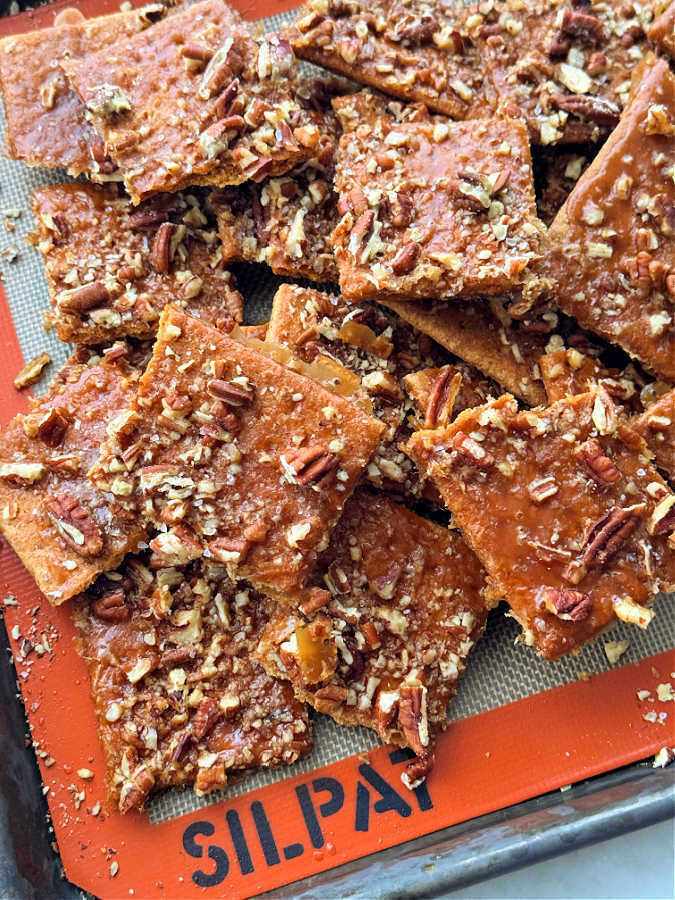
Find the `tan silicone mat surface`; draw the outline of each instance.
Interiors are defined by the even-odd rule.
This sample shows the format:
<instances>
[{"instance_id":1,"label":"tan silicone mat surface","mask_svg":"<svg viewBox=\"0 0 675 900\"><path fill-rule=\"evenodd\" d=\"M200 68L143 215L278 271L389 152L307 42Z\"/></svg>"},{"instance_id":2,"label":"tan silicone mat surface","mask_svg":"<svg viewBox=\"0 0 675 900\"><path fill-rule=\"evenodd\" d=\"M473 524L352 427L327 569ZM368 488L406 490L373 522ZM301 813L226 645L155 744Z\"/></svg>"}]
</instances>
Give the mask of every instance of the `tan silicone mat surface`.
<instances>
[{"instance_id":1,"label":"tan silicone mat surface","mask_svg":"<svg viewBox=\"0 0 675 900\"><path fill-rule=\"evenodd\" d=\"M54 362L42 386L69 355L71 348L43 330L42 317L49 306L47 289L41 257L24 239L34 226L30 205L30 191L39 186L68 180L64 172L36 169L0 156L0 270L25 360L46 349ZM514 643L520 629L505 613L507 607L503 605L490 616L487 632L473 652L450 711L450 720L457 720L577 679L585 673L596 674L609 668L601 638L574 657L552 662L540 661L529 648ZM228 787L228 796L236 796L252 789L338 760L378 745L379 741L373 732L360 728L342 728L325 716L313 714L315 748L310 757L290 767L256 773ZM660 596L655 605L657 615L646 633L619 623L607 639L628 639L631 645L620 661L625 665L675 646L672 605L673 599ZM246 299L246 316L249 323L266 320L275 288L284 280L274 276L265 266L239 265L235 267L239 286ZM190 790L169 790L149 802L151 822L160 822L222 800L222 792L199 798ZM290 19L288 14L262 20L266 30L277 29ZM5 123L0 105L0 128L4 134ZM14 231L7 230L6 221L14 225Z\"/></svg>"}]
</instances>

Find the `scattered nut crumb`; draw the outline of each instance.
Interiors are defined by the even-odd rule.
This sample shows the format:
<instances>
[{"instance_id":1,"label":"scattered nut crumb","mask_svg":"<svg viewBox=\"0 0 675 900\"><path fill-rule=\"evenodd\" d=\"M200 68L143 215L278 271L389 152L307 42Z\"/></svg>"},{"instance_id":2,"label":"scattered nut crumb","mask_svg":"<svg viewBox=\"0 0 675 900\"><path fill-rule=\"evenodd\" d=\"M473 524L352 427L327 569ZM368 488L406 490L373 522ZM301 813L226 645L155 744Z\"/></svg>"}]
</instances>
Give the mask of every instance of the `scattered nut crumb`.
<instances>
[{"instance_id":1,"label":"scattered nut crumb","mask_svg":"<svg viewBox=\"0 0 675 900\"><path fill-rule=\"evenodd\" d=\"M657 753L654 758L652 765L653 768L664 768L675 760L675 748L663 747Z\"/></svg>"},{"instance_id":2,"label":"scattered nut crumb","mask_svg":"<svg viewBox=\"0 0 675 900\"><path fill-rule=\"evenodd\" d=\"M44 351L27 363L14 380L14 386L18 391L37 382L41 376L43 370L51 361L51 356L45 351Z\"/></svg>"},{"instance_id":3,"label":"scattered nut crumb","mask_svg":"<svg viewBox=\"0 0 675 900\"><path fill-rule=\"evenodd\" d=\"M77 770L78 776L84 780L90 780L94 778L94 773L90 769L86 768L82 768Z\"/></svg>"},{"instance_id":4,"label":"scattered nut crumb","mask_svg":"<svg viewBox=\"0 0 675 900\"><path fill-rule=\"evenodd\" d=\"M657 685L657 696L659 701L662 702L675 701L675 695L673 692L672 685L666 682Z\"/></svg>"},{"instance_id":5,"label":"scattered nut crumb","mask_svg":"<svg viewBox=\"0 0 675 900\"><path fill-rule=\"evenodd\" d=\"M110 873L111 877L115 877L117 874L119 870L119 865L117 861L116 860L111 863L110 868Z\"/></svg>"},{"instance_id":6,"label":"scattered nut crumb","mask_svg":"<svg viewBox=\"0 0 675 900\"><path fill-rule=\"evenodd\" d=\"M640 690L636 692L639 701L643 701L651 698L651 692L648 690Z\"/></svg>"},{"instance_id":7,"label":"scattered nut crumb","mask_svg":"<svg viewBox=\"0 0 675 900\"><path fill-rule=\"evenodd\" d=\"M620 641L612 641L604 643L604 648L605 654L610 664L615 665L631 644L628 640L622 640Z\"/></svg>"},{"instance_id":8,"label":"scattered nut crumb","mask_svg":"<svg viewBox=\"0 0 675 900\"><path fill-rule=\"evenodd\" d=\"M643 715L643 719L651 723L657 723L657 713L653 710Z\"/></svg>"}]
</instances>

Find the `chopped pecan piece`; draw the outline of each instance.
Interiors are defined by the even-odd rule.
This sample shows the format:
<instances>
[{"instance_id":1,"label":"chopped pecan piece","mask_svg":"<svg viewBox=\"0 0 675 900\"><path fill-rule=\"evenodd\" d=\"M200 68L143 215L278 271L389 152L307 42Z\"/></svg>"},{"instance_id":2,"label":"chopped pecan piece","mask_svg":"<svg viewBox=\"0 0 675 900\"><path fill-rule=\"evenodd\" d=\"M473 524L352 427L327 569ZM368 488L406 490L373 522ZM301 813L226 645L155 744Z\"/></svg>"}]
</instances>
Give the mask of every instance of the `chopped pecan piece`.
<instances>
[{"instance_id":1,"label":"chopped pecan piece","mask_svg":"<svg viewBox=\"0 0 675 900\"><path fill-rule=\"evenodd\" d=\"M282 463L289 468L297 483L304 485L321 483L334 472L340 462L337 455L330 452L323 444L317 444L301 449L288 451L282 459Z\"/></svg>"},{"instance_id":2,"label":"chopped pecan piece","mask_svg":"<svg viewBox=\"0 0 675 900\"><path fill-rule=\"evenodd\" d=\"M641 518L634 510L617 508L609 511L592 525L586 537L584 545L583 564L588 568L598 568L604 566L609 559L616 553L624 542L630 537L640 524Z\"/></svg>"},{"instance_id":3,"label":"chopped pecan piece","mask_svg":"<svg viewBox=\"0 0 675 900\"><path fill-rule=\"evenodd\" d=\"M422 685L409 685L403 684L399 690L398 717L398 724L409 746L419 756L423 756L429 743L429 737L426 706L426 688Z\"/></svg>"},{"instance_id":4,"label":"chopped pecan piece","mask_svg":"<svg viewBox=\"0 0 675 900\"><path fill-rule=\"evenodd\" d=\"M620 115L620 108L611 101L594 96L577 94L567 95L555 92L550 95L551 106L565 111L580 118L601 126L613 127L618 123Z\"/></svg>"},{"instance_id":5,"label":"chopped pecan piece","mask_svg":"<svg viewBox=\"0 0 675 900\"><path fill-rule=\"evenodd\" d=\"M51 361L51 356L45 350L27 363L16 376L13 383L16 389L20 390L37 382L40 378L44 369Z\"/></svg>"},{"instance_id":6,"label":"chopped pecan piece","mask_svg":"<svg viewBox=\"0 0 675 900\"><path fill-rule=\"evenodd\" d=\"M419 244L414 242L405 245L399 250L391 261L391 265L393 272L397 275L404 275L410 273L415 267L421 254L421 248Z\"/></svg>"},{"instance_id":7,"label":"chopped pecan piece","mask_svg":"<svg viewBox=\"0 0 675 900\"><path fill-rule=\"evenodd\" d=\"M223 712L212 698L204 698L200 703L196 713L192 720L192 728L194 736L197 740L201 740L213 727L222 716Z\"/></svg>"},{"instance_id":8,"label":"chopped pecan piece","mask_svg":"<svg viewBox=\"0 0 675 900\"><path fill-rule=\"evenodd\" d=\"M52 408L39 421L37 427L37 437L51 447L57 447L62 443L68 429L68 421L56 409Z\"/></svg>"},{"instance_id":9,"label":"chopped pecan piece","mask_svg":"<svg viewBox=\"0 0 675 900\"><path fill-rule=\"evenodd\" d=\"M126 621L130 618L130 610L125 601L125 595L122 588L105 593L92 604L92 612L99 618L105 621L113 621L117 622Z\"/></svg>"},{"instance_id":10,"label":"chopped pecan piece","mask_svg":"<svg viewBox=\"0 0 675 900\"><path fill-rule=\"evenodd\" d=\"M449 367L442 370L432 385L428 400L425 415L425 428L435 428L439 425L447 424L451 419L453 407L462 382L462 375Z\"/></svg>"},{"instance_id":11,"label":"chopped pecan piece","mask_svg":"<svg viewBox=\"0 0 675 900\"><path fill-rule=\"evenodd\" d=\"M494 465L494 457L472 438L459 430L453 437L452 442L453 449L465 460L477 465L479 468L486 468Z\"/></svg>"},{"instance_id":12,"label":"chopped pecan piece","mask_svg":"<svg viewBox=\"0 0 675 900\"><path fill-rule=\"evenodd\" d=\"M409 789L413 790L423 783L432 770L434 762L434 754L429 752L417 756L407 763L401 776L402 783Z\"/></svg>"},{"instance_id":13,"label":"chopped pecan piece","mask_svg":"<svg viewBox=\"0 0 675 900\"><path fill-rule=\"evenodd\" d=\"M209 545L209 549L214 556L223 563L239 563L243 562L247 555L250 548L250 542L246 540L222 537L213 542Z\"/></svg>"},{"instance_id":14,"label":"chopped pecan piece","mask_svg":"<svg viewBox=\"0 0 675 900\"><path fill-rule=\"evenodd\" d=\"M575 451L575 456L585 470L597 483L606 485L615 483L622 475L614 463L604 454L598 441L590 438Z\"/></svg>"},{"instance_id":15,"label":"chopped pecan piece","mask_svg":"<svg viewBox=\"0 0 675 900\"><path fill-rule=\"evenodd\" d=\"M83 508L76 499L63 493L59 493L50 496L46 499L45 506L49 515L61 536L68 545L79 553L86 556L96 556L103 550L103 538L100 530L88 511Z\"/></svg>"},{"instance_id":16,"label":"chopped pecan piece","mask_svg":"<svg viewBox=\"0 0 675 900\"><path fill-rule=\"evenodd\" d=\"M547 587L542 592L540 596L540 602L547 610L563 620L578 621L585 619L590 615L593 607L593 602L587 594L570 589Z\"/></svg>"},{"instance_id":17,"label":"chopped pecan piece","mask_svg":"<svg viewBox=\"0 0 675 900\"><path fill-rule=\"evenodd\" d=\"M220 379L211 379L207 385L207 392L213 397L231 407L238 408L249 404L253 401L255 394L255 389L251 386L247 384L242 384L231 381L227 381Z\"/></svg>"},{"instance_id":18,"label":"chopped pecan piece","mask_svg":"<svg viewBox=\"0 0 675 900\"><path fill-rule=\"evenodd\" d=\"M330 684L314 692L315 701L314 705L318 712L329 714L339 709L344 703L348 695L348 689L343 686Z\"/></svg>"},{"instance_id":19,"label":"chopped pecan piece","mask_svg":"<svg viewBox=\"0 0 675 900\"><path fill-rule=\"evenodd\" d=\"M155 779L146 766L142 766L134 772L130 781L125 782L121 791L119 803L119 809L121 813L125 813L134 808L141 808L150 792L154 786Z\"/></svg>"}]
</instances>

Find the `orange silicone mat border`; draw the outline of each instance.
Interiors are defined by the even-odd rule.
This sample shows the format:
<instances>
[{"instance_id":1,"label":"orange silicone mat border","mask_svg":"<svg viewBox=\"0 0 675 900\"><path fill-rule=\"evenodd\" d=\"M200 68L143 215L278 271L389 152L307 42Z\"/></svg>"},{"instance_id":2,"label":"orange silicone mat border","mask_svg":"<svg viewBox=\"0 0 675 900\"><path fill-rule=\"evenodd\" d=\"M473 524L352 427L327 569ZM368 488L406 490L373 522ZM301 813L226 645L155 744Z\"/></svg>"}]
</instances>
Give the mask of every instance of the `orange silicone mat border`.
<instances>
[{"instance_id":1,"label":"orange silicone mat border","mask_svg":"<svg viewBox=\"0 0 675 900\"><path fill-rule=\"evenodd\" d=\"M190 898L208 895L250 897L412 839L649 756L673 740L671 716L652 724L643 718L644 712L669 713L667 703L639 703L636 689L652 690L675 669L675 656L671 651L490 710L455 723L438 744L436 767L426 785L411 794L400 785L402 753L385 747L352 757L153 826L144 814L121 815L105 809L104 768L88 686L87 669L72 648L74 630L67 608L51 609L5 541L0 544L0 587L17 598L19 605L4 608L8 633L18 626L20 637L11 641L19 679L66 876L75 884L101 897ZM4 376L0 380L0 426L27 406L27 396L14 391L11 378L24 362L4 292L0 284L0 331L4 352ZM61 2L0 22L0 35L51 24L55 10L71 4ZM52 649L40 659L33 653L24 661L19 652L22 639L37 623ZM111 0L85 0L77 5L88 15L118 8ZM255 6L256 17L280 12L294 5L266 1ZM94 778L85 780L76 773L89 768Z\"/></svg>"}]
</instances>

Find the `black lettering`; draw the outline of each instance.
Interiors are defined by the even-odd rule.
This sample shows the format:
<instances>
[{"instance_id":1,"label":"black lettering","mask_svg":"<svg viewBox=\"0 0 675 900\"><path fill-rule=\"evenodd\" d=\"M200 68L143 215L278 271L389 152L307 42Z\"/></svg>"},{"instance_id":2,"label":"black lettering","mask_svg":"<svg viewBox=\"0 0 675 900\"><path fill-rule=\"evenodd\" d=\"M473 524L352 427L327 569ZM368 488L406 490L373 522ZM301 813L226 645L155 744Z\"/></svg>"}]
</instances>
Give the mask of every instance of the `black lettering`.
<instances>
[{"instance_id":1,"label":"black lettering","mask_svg":"<svg viewBox=\"0 0 675 900\"><path fill-rule=\"evenodd\" d=\"M268 866L276 865L280 863L280 856L274 838L269 821L262 803L258 801L254 801L251 805L251 810L258 835L265 859Z\"/></svg>"},{"instance_id":2,"label":"black lettering","mask_svg":"<svg viewBox=\"0 0 675 900\"><path fill-rule=\"evenodd\" d=\"M329 792L330 798L319 805L319 813L323 819L338 812L344 806L344 789L339 781L334 778L322 776L313 780L311 784L315 793ZM324 846L324 839L315 808L308 789L307 785L299 785L296 790L301 809L312 845L316 850Z\"/></svg>"},{"instance_id":3,"label":"black lettering","mask_svg":"<svg viewBox=\"0 0 675 900\"><path fill-rule=\"evenodd\" d=\"M376 813L383 813L387 811L396 811L401 817L409 817L412 812L412 808L395 789L391 787L379 773L368 764L362 763L359 767L359 772L366 780L380 795L380 799L375 802L373 807Z\"/></svg>"},{"instance_id":4,"label":"black lettering","mask_svg":"<svg viewBox=\"0 0 675 900\"><path fill-rule=\"evenodd\" d=\"M236 854L241 873L244 875L252 873L254 868L239 816L236 810L231 809L226 812L226 819Z\"/></svg>"},{"instance_id":5,"label":"black lettering","mask_svg":"<svg viewBox=\"0 0 675 900\"><path fill-rule=\"evenodd\" d=\"M304 846L300 843L293 843L283 849L284 856L286 860L290 860L298 857L302 855L304 851Z\"/></svg>"},{"instance_id":6,"label":"black lettering","mask_svg":"<svg viewBox=\"0 0 675 900\"><path fill-rule=\"evenodd\" d=\"M296 787L296 792L312 846L316 849L322 848L324 844L324 840L322 831L307 787L304 783Z\"/></svg>"},{"instance_id":7,"label":"black lettering","mask_svg":"<svg viewBox=\"0 0 675 900\"><path fill-rule=\"evenodd\" d=\"M360 781L357 781L357 788L356 806L355 831L367 832L369 827L369 818L370 794L367 787Z\"/></svg>"},{"instance_id":8,"label":"black lettering","mask_svg":"<svg viewBox=\"0 0 675 900\"><path fill-rule=\"evenodd\" d=\"M426 778L422 783L413 789L420 811L427 811L433 808L433 804L427 786ZM390 762L394 765L414 759L415 755L410 748L398 748L389 754Z\"/></svg>"},{"instance_id":9,"label":"black lettering","mask_svg":"<svg viewBox=\"0 0 675 900\"><path fill-rule=\"evenodd\" d=\"M197 870L193 872L192 879L198 887L211 887L222 883L229 871L229 863L227 855L223 849L216 845L209 845L207 852L208 857L214 861L216 865L214 872L210 874ZM188 826L183 833L182 841L185 852L190 856L200 860L204 854L204 848L195 842L195 837L199 835L210 837L215 833L215 826L209 821L197 821Z\"/></svg>"}]
</instances>

